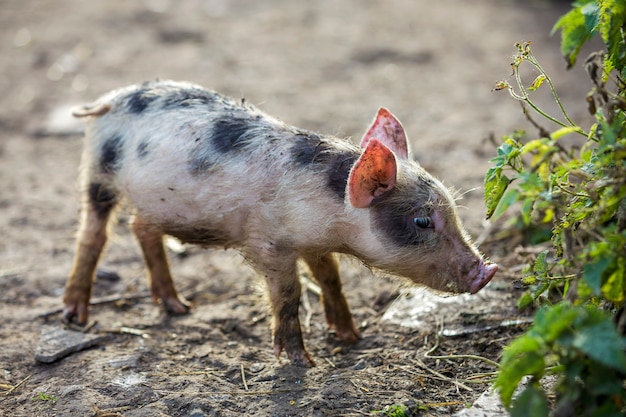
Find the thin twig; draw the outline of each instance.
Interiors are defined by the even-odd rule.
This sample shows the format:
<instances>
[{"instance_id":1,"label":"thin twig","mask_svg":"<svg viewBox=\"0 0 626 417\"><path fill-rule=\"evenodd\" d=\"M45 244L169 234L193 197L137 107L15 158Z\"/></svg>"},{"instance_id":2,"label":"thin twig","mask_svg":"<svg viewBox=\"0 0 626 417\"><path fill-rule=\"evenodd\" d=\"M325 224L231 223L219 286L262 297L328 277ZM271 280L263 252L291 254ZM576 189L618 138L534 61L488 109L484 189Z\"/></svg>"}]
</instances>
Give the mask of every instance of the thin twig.
<instances>
[{"instance_id":1,"label":"thin twig","mask_svg":"<svg viewBox=\"0 0 626 417\"><path fill-rule=\"evenodd\" d=\"M550 77L548 75L543 69L537 60L531 52L527 56L528 61L538 69L543 76L545 76L545 80L548 82L549 86L554 98L562 113L565 118L570 124L573 127L579 128L582 131L571 119L567 113L558 95Z\"/></svg>"},{"instance_id":2,"label":"thin twig","mask_svg":"<svg viewBox=\"0 0 626 417\"><path fill-rule=\"evenodd\" d=\"M305 317L304 322L303 324L306 331L309 332L310 330L311 321L313 313L313 312L310 301L308 295L308 291L305 290L302 294L301 298L302 304L302 306L305 311Z\"/></svg>"},{"instance_id":3,"label":"thin twig","mask_svg":"<svg viewBox=\"0 0 626 417\"><path fill-rule=\"evenodd\" d=\"M210 370L206 370L202 371L182 371L178 372L158 373L151 373L147 376L154 377L161 377L165 375L168 376L184 376L207 375L215 375L219 373L224 373L224 371Z\"/></svg>"},{"instance_id":4,"label":"thin twig","mask_svg":"<svg viewBox=\"0 0 626 417\"><path fill-rule=\"evenodd\" d=\"M321 288L306 275L301 275L300 280L302 286L307 290L315 294L319 297L322 293Z\"/></svg>"},{"instance_id":5,"label":"thin twig","mask_svg":"<svg viewBox=\"0 0 626 417\"><path fill-rule=\"evenodd\" d=\"M98 333L109 333L124 334L128 334L142 337L142 338L146 339L150 338L150 333L139 329L123 326L122 326L118 328L103 329L98 331Z\"/></svg>"},{"instance_id":6,"label":"thin twig","mask_svg":"<svg viewBox=\"0 0 626 417\"><path fill-rule=\"evenodd\" d=\"M499 368L499 364L496 362L484 357L476 355L430 355L426 354L425 357L431 359L465 359L476 360L484 362L497 368Z\"/></svg>"},{"instance_id":7,"label":"thin twig","mask_svg":"<svg viewBox=\"0 0 626 417\"><path fill-rule=\"evenodd\" d=\"M109 409L100 409L96 406L94 404L92 408L94 413L94 417L120 417L123 415L119 412L129 410L132 408L129 406L125 406L117 407Z\"/></svg>"},{"instance_id":8,"label":"thin twig","mask_svg":"<svg viewBox=\"0 0 626 417\"><path fill-rule=\"evenodd\" d=\"M240 364L240 368L242 380L245 390L247 391L249 390L246 379L245 374L244 368L243 364Z\"/></svg>"},{"instance_id":9,"label":"thin twig","mask_svg":"<svg viewBox=\"0 0 626 417\"><path fill-rule=\"evenodd\" d=\"M218 396L223 395L230 395L234 396L241 395L245 396L252 395L275 395L289 393L293 394L294 393L301 392L307 390L311 390L314 388L299 387L301 388L287 389L282 389L266 390L256 391L252 390L248 391L241 390L217 391L206 392L202 395L209 396L214 395ZM158 391L162 393L177 394L177 391L163 390Z\"/></svg>"},{"instance_id":10,"label":"thin twig","mask_svg":"<svg viewBox=\"0 0 626 417\"><path fill-rule=\"evenodd\" d=\"M412 362L416 363L419 367L429 372L434 375L443 380L451 383L470 392L474 391L473 389L458 381L454 379L448 377L430 368L426 365L419 359L413 359Z\"/></svg>"},{"instance_id":11,"label":"thin twig","mask_svg":"<svg viewBox=\"0 0 626 417\"><path fill-rule=\"evenodd\" d=\"M6 392L5 391L4 396L7 396L21 386L32 377L32 373L31 375L29 375L21 381Z\"/></svg>"},{"instance_id":12,"label":"thin twig","mask_svg":"<svg viewBox=\"0 0 626 417\"><path fill-rule=\"evenodd\" d=\"M546 129L537 123L531 116L525 104L526 101L522 100L519 101L522 111L527 120L538 130L541 137L545 137L549 138L550 136L550 132Z\"/></svg>"},{"instance_id":13,"label":"thin twig","mask_svg":"<svg viewBox=\"0 0 626 417\"><path fill-rule=\"evenodd\" d=\"M98 305L117 302L120 301L127 301L140 299L152 297L150 292L143 292L137 294L115 295L105 297L95 298L90 301L89 305ZM35 317L39 318L43 318L45 319L49 317L63 312L63 308L58 308L42 314Z\"/></svg>"},{"instance_id":14,"label":"thin twig","mask_svg":"<svg viewBox=\"0 0 626 417\"><path fill-rule=\"evenodd\" d=\"M533 110L545 118L562 127L571 127L576 132L588 138L588 133L586 132L572 121L566 112L561 102L550 78L531 53L529 44L525 44L520 48L523 48L520 61L513 65L514 76L521 95L516 93L511 86L508 86L509 93L514 98L528 104ZM537 69L547 82L557 104L569 124L563 122L550 115L537 106L530 98L528 92L523 83L519 70L519 65L523 60L527 61Z\"/></svg>"}]
</instances>

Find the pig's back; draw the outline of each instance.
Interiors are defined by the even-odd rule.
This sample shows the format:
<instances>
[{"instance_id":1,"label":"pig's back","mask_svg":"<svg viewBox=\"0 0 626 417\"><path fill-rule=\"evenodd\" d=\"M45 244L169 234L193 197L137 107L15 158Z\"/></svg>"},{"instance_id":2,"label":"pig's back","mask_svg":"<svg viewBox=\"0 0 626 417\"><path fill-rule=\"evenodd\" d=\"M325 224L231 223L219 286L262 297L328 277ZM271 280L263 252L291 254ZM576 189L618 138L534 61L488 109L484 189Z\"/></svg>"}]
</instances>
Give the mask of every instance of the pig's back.
<instances>
[{"instance_id":1,"label":"pig's back","mask_svg":"<svg viewBox=\"0 0 626 417\"><path fill-rule=\"evenodd\" d=\"M148 220L160 226L168 233L190 242L236 244L245 239L252 222L284 222L303 208L343 203L345 184L350 167L358 155L358 150L347 142L294 128L266 115L253 107L190 84L169 82L154 82L119 90L98 100L111 106L103 116L92 119L87 131L92 155L91 169L101 181L110 183Z\"/></svg>"}]
</instances>

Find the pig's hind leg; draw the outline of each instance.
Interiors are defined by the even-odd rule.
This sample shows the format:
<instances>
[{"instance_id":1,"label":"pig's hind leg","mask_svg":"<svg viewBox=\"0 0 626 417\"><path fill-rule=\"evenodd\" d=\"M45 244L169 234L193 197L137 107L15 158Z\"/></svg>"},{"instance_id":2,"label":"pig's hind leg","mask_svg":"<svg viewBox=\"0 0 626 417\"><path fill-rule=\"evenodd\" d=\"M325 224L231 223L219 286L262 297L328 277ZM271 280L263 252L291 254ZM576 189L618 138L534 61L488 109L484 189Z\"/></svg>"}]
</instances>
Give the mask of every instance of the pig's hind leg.
<instances>
[{"instance_id":1,"label":"pig's hind leg","mask_svg":"<svg viewBox=\"0 0 626 417\"><path fill-rule=\"evenodd\" d=\"M354 324L347 302L343 294L338 269L338 265L334 256L330 252L320 256L316 254L304 256L303 258L309 266L313 275L320 286L322 290L322 301L327 321L330 327L334 327L337 335L344 342L352 344L357 342L360 338L360 333Z\"/></svg>"},{"instance_id":2,"label":"pig's hind leg","mask_svg":"<svg viewBox=\"0 0 626 417\"><path fill-rule=\"evenodd\" d=\"M132 228L141 247L147 269L147 275L153 298L156 302L161 301L166 310L170 313L175 314L186 314L189 310L189 304L185 298L178 294L173 282L170 271L169 265L163 244L163 233L157 228L151 225L147 222L139 215L135 215L132 222Z\"/></svg>"},{"instance_id":3,"label":"pig's hind leg","mask_svg":"<svg viewBox=\"0 0 626 417\"><path fill-rule=\"evenodd\" d=\"M90 181L86 176L87 181L84 181L84 196L82 202L80 224L77 241L77 246L72 269L65 287L64 298L64 308L63 315L65 320L70 321L74 319L78 324L86 323L88 316L88 307L97 264L101 253L107 239L106 230L110 215L118 200L117 193L110 188L100 183Z\"/></svg>"}]
</instances>

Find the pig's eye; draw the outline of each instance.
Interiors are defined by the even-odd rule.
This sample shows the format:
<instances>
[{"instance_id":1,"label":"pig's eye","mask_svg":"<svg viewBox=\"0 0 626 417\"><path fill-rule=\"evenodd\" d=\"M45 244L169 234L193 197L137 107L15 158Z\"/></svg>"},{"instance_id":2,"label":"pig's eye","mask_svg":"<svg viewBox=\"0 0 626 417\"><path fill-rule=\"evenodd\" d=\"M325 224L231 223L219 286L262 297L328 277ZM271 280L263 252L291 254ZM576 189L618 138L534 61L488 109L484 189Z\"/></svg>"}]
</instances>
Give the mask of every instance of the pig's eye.
<instances>
[{"instance_id":1,"label":"pig's eye","mask_svg":"<svg viewBox=\"0 0 626 417\"><path fill-rule=\"evenodd\" d=\"M430 227L431 225L431 219L428 217L416 217L414 218L413 219L413 223L420 228L425 229Z\"/></svg>"}]
</instances>

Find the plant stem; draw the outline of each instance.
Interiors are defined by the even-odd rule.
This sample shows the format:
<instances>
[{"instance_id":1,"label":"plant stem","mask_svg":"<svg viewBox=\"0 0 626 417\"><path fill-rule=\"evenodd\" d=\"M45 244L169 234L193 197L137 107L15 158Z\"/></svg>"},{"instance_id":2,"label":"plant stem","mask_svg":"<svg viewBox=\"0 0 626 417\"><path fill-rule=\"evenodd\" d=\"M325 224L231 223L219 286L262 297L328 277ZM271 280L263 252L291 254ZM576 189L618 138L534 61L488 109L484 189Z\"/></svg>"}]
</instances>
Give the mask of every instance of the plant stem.
<instances>
[{"instance_id":1,"label":"plant stem","mask_svg":"<svg viewBox=\"0 0 626 417\"><path fill-rule=\"evenodd\" d=\"M532 53L529 53L527 57L528 61L537 68L540 72L544 76L550 87L550 89L556 102L565 118L570 124L573 127L578 127L571 119L568 115L555 89L551 79L541 66Z\"/></svg>"},{"instance_id":2,"label":"plant stem","mask_svg":"<svg viewBox=\"0 0 626 417\"><path fill-rule=\"evenodd\" d=\"M590 135L573 122L566 112L550 78L534 57L530 51L524 54L522 59L527 61L537 69L545 78L548 83L553 96L562 113L569 124L563 122L548 114L539 107L531 100L527 91L523 84L519 70L519 65L514 65L514 73L517 84L522 95L518 95L510 86L509 91L512 97L526 103L536 112L545 118L562 127L572 127L576 133L587 137Z\"/></svg>"}]
</instances>

